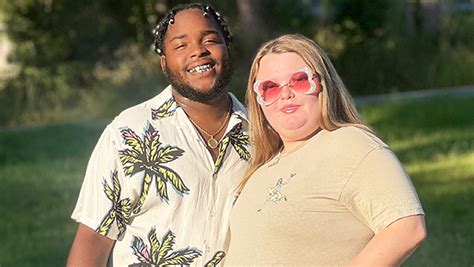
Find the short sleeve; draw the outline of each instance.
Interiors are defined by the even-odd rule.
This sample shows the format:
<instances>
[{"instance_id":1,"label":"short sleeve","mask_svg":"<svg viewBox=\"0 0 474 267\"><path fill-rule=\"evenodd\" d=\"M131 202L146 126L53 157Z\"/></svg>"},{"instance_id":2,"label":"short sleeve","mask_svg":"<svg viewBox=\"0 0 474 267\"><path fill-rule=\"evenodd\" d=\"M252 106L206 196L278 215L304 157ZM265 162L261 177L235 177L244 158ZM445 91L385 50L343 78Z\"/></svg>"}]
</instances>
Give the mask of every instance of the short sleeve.
<instances>
[{"instance_id":1,"label":"short sleeve","mask_svg":"<svg viewBox=\"0 0 474 267\"><path fill-rule=\"evenodd\" d=\"M415 215L424 214L422 207L413 185L398 159L390 149L384 147L380 147L369 152L357 167L349 179L341 194L341 201L345 203L354 214L376 233L400 218Z\"/></svg>"},{"instance_id":2,"label":"short sleeve","mask_svg":"<svg viewBox=\"0 0 474 267\"><path fill-rule=\"evenodd\" d=\"M115 240L124 232L127 216L123 211L126 211L130 203L129 199L123 196L124 177L119 158L113 135L110 124L104 131L94 149L88 163L86 172L77 203L71 217L72 219L93 229L100 234Z\"/></svg>"}]
</instances>

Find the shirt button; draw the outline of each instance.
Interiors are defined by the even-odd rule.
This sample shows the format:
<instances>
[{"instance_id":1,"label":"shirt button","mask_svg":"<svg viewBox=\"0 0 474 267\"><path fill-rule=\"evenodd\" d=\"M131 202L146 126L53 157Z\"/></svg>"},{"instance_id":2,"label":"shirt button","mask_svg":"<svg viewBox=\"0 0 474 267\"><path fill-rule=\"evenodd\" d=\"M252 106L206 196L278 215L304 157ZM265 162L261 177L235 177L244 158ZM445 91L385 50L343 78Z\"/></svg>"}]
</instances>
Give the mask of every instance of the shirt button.
<instances>
[{"instance_id":1,"label":"shirt button","mask_svg":"<svg viewBox=\"0 0 474 267\"><path fill-rule=\"evenodd\" d=\"M210 253L210 248L207 244L205 248L207 253Z\"/></svg>"}]
</instances>

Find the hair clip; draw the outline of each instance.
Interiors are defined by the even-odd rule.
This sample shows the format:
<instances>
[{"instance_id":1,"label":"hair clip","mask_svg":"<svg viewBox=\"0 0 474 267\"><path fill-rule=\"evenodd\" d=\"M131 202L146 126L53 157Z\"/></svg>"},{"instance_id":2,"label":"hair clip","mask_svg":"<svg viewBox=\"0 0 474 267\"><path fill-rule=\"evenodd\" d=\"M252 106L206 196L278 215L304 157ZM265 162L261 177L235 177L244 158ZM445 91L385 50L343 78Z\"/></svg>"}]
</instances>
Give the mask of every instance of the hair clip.
<instances>
[{"instance_id":1,"label":"hair clip","mask_svg":"<svg viewBox=\"0 0 474 267\"><path fill-rule=\"evenodd\" d=\"M158 25L152 30L152 34L154 35L157 35L159 32L160 25Z\"/></svg>"},{"instance_id":2,"label":"hair clip","mask_svg":"<svg viewBox=\"0 0 474 267\"><path fill-rule=\"evenodd\" d=\"M169 23L168 21L169 26L170 24L174 24L174 18L170 18Z\"/></svg>"}]
</instances>

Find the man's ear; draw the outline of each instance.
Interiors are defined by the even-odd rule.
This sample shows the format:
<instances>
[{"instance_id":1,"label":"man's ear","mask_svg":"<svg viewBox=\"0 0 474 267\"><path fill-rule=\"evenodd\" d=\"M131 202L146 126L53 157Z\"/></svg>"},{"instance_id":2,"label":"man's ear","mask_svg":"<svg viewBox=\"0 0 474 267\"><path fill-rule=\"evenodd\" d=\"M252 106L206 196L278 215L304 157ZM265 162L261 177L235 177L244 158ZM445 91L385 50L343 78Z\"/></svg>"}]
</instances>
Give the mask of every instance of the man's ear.
<instances>
[{"instance_id":1,"label":"man's ear","mask_svg":"<svg viewBox=\"0 0 474 267\"><path fill-rule=\"evenodd\" d=\"M162 55L160 58L160 63L162 71L165 72L166 66L166 60L165 55Z\"/></svg>"}]
</instances>

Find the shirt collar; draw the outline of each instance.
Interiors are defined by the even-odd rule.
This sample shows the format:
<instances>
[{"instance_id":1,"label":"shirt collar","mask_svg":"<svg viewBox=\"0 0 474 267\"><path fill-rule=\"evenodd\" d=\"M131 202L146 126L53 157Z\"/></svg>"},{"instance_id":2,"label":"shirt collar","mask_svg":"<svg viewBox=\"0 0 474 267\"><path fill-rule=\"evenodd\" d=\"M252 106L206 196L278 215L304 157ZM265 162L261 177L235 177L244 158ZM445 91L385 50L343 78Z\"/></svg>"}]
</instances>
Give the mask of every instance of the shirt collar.
<instances>
[{"instance_id":1,"label":"shirt collar","mask_svg":"<svg viewBox=\"0 0 474 267\"><path fill-rule=\"evenodd\" d=\"M180 128L195 131L194 127L190 128L190 122L188 122L189 119L182 108L177 104L173 97L172 92L172 88L169 84L161 93L152 100L152 120L167 119L171 119L171 123L179 127ZM226 132L230 130L237 124L241 122L243 123L244 128L248 128L248 118L247 111L240 101L237 98L234 94L229 92L232 102L232 108L233 112L229 122Z\"/></svg>"}]
</instances>

